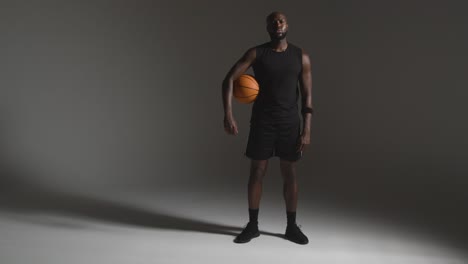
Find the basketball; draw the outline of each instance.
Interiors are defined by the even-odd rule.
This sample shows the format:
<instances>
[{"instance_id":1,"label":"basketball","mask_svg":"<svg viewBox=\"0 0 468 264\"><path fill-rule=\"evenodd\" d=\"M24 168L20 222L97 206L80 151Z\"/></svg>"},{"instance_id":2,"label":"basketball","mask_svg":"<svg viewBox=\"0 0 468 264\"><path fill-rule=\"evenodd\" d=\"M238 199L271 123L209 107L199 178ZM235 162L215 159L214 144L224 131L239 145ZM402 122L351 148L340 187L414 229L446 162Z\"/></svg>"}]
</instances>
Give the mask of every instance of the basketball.
<instances>
[{"instance_id":1,"label":"basketball","mask_svg":"<svg viewBox=\"0 0 468 264\"><path fill-rule=\"evenodd\" d=\"M233 96L241 103L243 103L247 104L253 102L256 98L259 91L259 85L254 77L254 76L248 74L244 74L234 81L233 94Z\"/></svg>"}]
</instances>

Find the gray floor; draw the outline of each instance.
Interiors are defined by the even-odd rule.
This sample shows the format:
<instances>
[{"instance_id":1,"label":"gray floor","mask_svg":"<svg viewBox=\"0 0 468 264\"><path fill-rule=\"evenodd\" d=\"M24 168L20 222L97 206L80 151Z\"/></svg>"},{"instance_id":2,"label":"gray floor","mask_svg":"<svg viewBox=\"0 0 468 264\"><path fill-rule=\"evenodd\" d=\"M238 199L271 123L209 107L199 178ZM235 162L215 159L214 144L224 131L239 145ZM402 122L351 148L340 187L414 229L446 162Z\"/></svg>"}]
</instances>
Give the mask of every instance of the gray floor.
<instances>
[{"instance_id":1,"label":"gray floor","mask_svg":"<svg viewBox=\"0 0 468 264\"><path fill-rule=\"evenodd\" d=\"M280 196L268 191L264 193L259 219L262 235L246 244L236 244L231 241L244 225L247 215L243 193L230 193L228 189L224 194L213 195L207 192L189 192L176 196L171 192L130 192L113 195L108 194L99 196L43 193L34 195L26 193L9 197L8 201L3 200L0 215L0 260L2 264L109 263L370 263L428 263L455 264L468 263L468 257L460 244L455 243L447 237L440 236L440 232L423 232L414 226L388 221L366 214L344 212L310 201L303 200L298 209L298 222L311 241L307 246L297 245L281 238L285 225L284 206Z\"/></svg>"}]
</instances>

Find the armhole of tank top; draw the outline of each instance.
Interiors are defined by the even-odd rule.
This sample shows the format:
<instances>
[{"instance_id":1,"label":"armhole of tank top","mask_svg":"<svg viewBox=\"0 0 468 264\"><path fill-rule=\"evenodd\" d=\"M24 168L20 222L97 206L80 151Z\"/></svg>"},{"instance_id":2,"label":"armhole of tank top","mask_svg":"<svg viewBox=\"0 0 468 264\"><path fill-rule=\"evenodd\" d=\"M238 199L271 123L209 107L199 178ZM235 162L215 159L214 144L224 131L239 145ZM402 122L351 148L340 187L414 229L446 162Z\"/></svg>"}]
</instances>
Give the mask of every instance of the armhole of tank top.
<instances>
[{"instance_id":1,"label":"armhole of tank top","mask_svg":"<svg viewBox=\"0 0 468 264\"><path fill-rule=\"evenodd\" d=\"M262 47L263 46L259 45L257 46L256 47L256 59L258 59L262 54Z\"/></svg>"},{"instance_id":2,"label":"armhole of tank top","mask_svg":"<svg viewBox=\"0 0 468 264\"><path fill-rule=\"evenodd\" d=\"M256 51L255 58L255 59L252 65L252 66L258 62L260 58L263 54L262 50L262 46L260 45L259 45L255 47L255 53Z\"/></svg>"}]
</instances>

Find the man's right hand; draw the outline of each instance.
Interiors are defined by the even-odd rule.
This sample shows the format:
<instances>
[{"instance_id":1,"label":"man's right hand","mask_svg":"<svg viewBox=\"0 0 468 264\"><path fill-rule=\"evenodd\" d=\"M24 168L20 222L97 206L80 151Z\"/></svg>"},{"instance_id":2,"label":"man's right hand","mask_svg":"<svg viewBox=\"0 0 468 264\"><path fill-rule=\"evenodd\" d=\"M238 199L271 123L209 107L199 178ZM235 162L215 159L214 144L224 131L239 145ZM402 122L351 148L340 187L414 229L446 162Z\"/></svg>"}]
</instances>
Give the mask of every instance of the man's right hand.
<instances>
[{"instance_id":1,"label":"man's right hand","mask_svg":"<svg viewBox=\"0 0 468 264\"><path fill-rule=\"evenodd\" d=\"M237 123L236 122L233 117L225 117L224 120L224 128L226 132L227 133L233 135L237 135L238 133Z\"/></svg>"}]
</instances>

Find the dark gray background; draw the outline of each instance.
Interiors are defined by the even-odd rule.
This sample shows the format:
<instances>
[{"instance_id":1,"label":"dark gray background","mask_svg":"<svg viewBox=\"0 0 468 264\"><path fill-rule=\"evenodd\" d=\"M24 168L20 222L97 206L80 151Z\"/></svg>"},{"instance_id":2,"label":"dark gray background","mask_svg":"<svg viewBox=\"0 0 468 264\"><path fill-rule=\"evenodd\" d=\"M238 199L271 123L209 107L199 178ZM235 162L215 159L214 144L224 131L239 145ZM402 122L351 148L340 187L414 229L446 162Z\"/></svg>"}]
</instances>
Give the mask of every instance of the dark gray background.
<instances>
[{"instance_id":1,"label":"dark gray background","mask_svg":"<svg viewBox=\"0 0 468 264\"><path fill-rule=\"evenodd\" d=\"M241 197L246 193L249 161L243 155L247 139L251 105L234 104L234 112L240 128L240 134L236 137L225 135L222 125L221 81L234 62L250 47L268 40L264 22L266 15L275 10L284 11L289 19L290 29L288 40L309 52L313 67L313 102L316 112L312 127L312 143L298 167L300 179L300 202L321 201L327 206L350 210L383 210L391 215L408 214L407 219L425 219L444 232L462 238L467 231L463 224L467 219L466 206L468 125L466 118L468 22L463 1L287 1L171 1L165 4L154 1L102 1L74 2L2 1L0 5L0 122L1 188L8 190L44 188L70 192L100 193L105 192L172 190L176 197L188 190L202 192L214 197L236 193ZM271 163L265 185L279 195L281 181L276 158Z\"/></svg>"}]
</instances>

